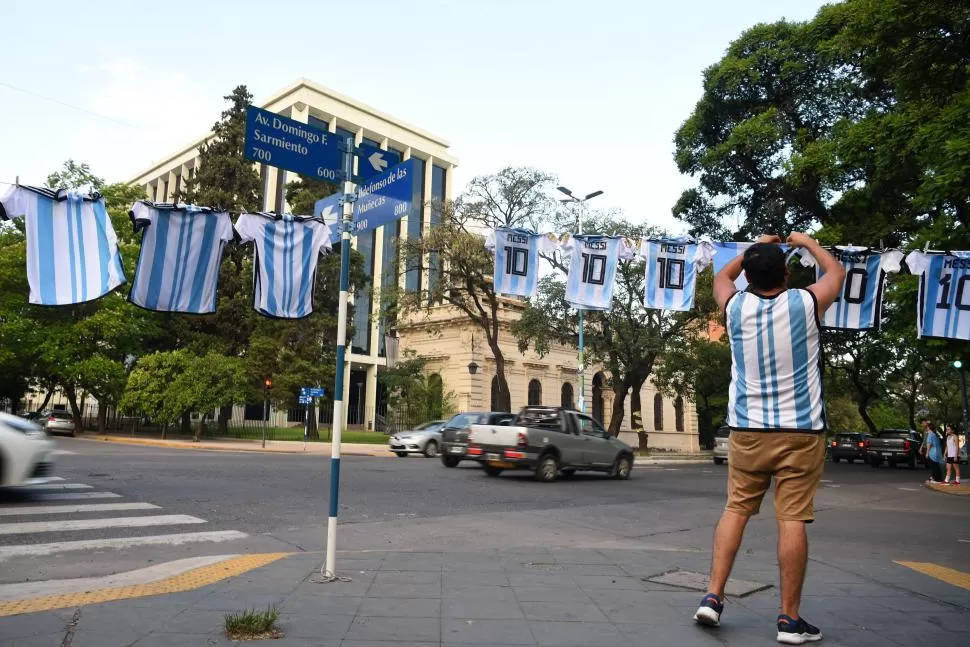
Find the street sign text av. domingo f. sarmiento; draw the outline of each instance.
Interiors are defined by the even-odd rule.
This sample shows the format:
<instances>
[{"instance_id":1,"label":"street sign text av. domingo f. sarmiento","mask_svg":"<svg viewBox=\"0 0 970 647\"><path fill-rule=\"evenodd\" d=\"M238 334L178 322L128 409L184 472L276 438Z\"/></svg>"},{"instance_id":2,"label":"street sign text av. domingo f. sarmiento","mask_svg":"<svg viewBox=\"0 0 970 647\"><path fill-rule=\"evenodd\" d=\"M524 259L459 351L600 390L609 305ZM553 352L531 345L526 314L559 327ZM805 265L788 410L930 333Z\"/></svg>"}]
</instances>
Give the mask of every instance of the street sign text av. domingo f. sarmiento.
<instances>
[{"instance_id":1,"label":"street sign text av. domingo f. sarmiento","mask_svg":"<svg viewBox=\"0 0 970 647\"><path fill-rule=\"evenodd\" d=\"M247 121L245 155L247 159L330 182L343 181L343 153L335 135L302 123L250 105L247 109Z\"/></svg>"}]
</instances>

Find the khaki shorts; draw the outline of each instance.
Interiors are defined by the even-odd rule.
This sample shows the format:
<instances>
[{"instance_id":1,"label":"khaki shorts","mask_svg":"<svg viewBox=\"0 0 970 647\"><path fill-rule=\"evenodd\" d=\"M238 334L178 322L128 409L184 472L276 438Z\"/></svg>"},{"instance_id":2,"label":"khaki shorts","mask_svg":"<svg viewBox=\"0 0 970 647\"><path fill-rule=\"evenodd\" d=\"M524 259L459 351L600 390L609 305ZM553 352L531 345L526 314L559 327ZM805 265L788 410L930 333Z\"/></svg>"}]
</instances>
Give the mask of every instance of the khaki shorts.
<instances>
[{"instance_id":1,"label":"khaki shorts","mask_svg":"<svg viewBox=\"0 0 970 647\"><path fill-rule=\"evenodd\" d=\"M727 509L743 516L752 516L758 513L763 498L774 475L775 483L775 511L777 520L810 522L814 520L813 499L823 472L825 456L825 438L823 433L806 433L771 431L759 432L731 431L729 443L729 469Z\"/></svg>"}]
</instances>

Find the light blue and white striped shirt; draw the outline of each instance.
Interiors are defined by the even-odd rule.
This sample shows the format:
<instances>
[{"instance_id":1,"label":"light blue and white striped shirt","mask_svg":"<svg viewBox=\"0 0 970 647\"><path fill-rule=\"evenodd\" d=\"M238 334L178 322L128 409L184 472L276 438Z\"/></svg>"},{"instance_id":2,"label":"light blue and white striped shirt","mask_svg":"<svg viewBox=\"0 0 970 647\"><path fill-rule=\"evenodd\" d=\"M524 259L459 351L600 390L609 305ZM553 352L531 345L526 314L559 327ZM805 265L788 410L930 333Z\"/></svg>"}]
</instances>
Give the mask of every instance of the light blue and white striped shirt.
<instances>
[{"instance_id":1,"label":"light blue and white striped shirt","mask_svg":"<svg viewBox=\"0 0 970 647\"><path fill-rule=\"evenodd\" d=\"M138 263L128 301L148 309L158 311L204 314L215 312L216 296L220 266L225 244L233 238L232 222L228 213L191 205L156 204L148 201L138 201L132 207L130 213L135 228L144 230Z\"/></svg>"},{"instance_id":2,"label":"light blue and white striped shirt","mask_svg":"<svg viewBox=\"0 0 970 647\"><path fill-rule=\"evenodd\" d=\"M919 275L918 336L925 337L970 340L970 252L953 252L946 254L913 251L905 258L911 273Z\"/></svg>"},{"instance_id":3,"label":"light blue and white striped shirt","mask_svg":"<svg viewBox=\"0 0 970 647\"><path fill-rule=\"evenodd\" d=\"M15 185L0 201L7 218L25 217L27 245L27 272L30 289L29 303L44 305L69 305L93 300L103 296L126 281L116 235L102 197L98 194L86 195L74 192Z\"/></svg>"},{"instance_id":4,"label":"light blue and white striped shirt","mask_svg":"<svg viewBox=\"0 0 970 647\"><path fill-rule=\"evenodd\" d=\"M595 310L610 310L616 275L618 260L630 260L637 252L626 238L603 235L577 235L568 237L561 244L561 248L571 255L566 290L566 300L573 308Z\"/></svg>"},{"instance_id":5,"label":"light blue and white striped shirt","mask_svg":"<svg viewBox=\"0 0 970 647\"><path fill-rule=\"evenodd\" d=\"M329 226L319 219L285 214L248 213L240 215L235 227L243 242L255 242L256 260L254 264L254 309L260 314L271 317L292 319L306 317L312 313L315 273L319 255L330 251L331 247Z\"/></svg>"},{"instance_id":6,"label":"light blue and white striped shirt","mask_svg":"<svg viewBox=\"0 0 970 647\"><path fill-rule=\"evenodd\" d=\"M539 264L539 252L547 253L558 247L558 240L547 234L543 235L527 229L499 227L487 234L485 246L495 254L494 275L493 275L495 293L514 296L531 297L536 294L538 284Z\"/></svg>"},{"instance_id":7,"label":"light blue and white striped shirt","mask_svg":"<svg viewBox=\"0 0 970 647\"><path fill-rule=\"evenodd\" d=\"M692 308L695 300L696 276L711 264L715 251L714 247L709 241L694 242L689 236L680 238L642 239L640 243L639 255L645 262L644 305L648 308L681 311L687 311Z\"/></svg>"},{"instance_id":8,"label":"light blue and white striped shirt","mask_svg":"<svg viewBox=\"0 0 970 647\"><path fill-rule=\"evenodd\" d=\"M763 431L824 431L826 424L822 387L820 326L816 312L816 300L810 291L799 289L789 289L771 297L764 297L751 292L736 292L726 304L726 327L732 354L732 373L729 395L727 423L733 429Z\"/></svg>"}]
</instances>

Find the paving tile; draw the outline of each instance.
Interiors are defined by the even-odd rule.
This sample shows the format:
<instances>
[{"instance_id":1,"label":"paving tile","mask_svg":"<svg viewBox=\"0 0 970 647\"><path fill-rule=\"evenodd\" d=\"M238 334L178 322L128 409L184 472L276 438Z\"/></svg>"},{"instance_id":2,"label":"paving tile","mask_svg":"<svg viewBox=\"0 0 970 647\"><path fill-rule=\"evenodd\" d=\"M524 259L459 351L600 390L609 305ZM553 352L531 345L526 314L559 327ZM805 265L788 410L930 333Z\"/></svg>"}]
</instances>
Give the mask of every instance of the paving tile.
<instances>
[{"instance_id":1,"label":"paving tile","mask_svg":"<svg viewBox=\"0 0 970 647\"><path fill-rule=\"evenodd\" d=\"M373 641L400 641L423 642L440 642L440 623L439 619L419 618L389 618L365 616L358 616L353 621L346 636L346 640Z\"/></svg>"},{"instance_id":2,"label":"paving tile","mask_svg":"<svg viewBox=\"0 0 970 647\"><path fill-rule=\"evenodd\" d=\"M442 574L442 583L446 586L478 585L501 586L509 586L509 581L507 575L503 572L478 572L456 571L447 571Z\"/></svg>"},{"instance_id":3,"label":"paving tile","mask_svg":"<svg viewBox=\"0 0 970 647\"><path fill-rule=\"evenodd\" d=\"M525 617L519 603L515 600L509 600L486 598L470 598L454 599L444 598L441 603L441 613L444 618L479 619L524 619Z\"/></svg>"},{"instance_id":4,"label":"paving tile","mask_svg":"<svg viewBox=\"0 0 970 647\"><path fill-rule=\"evenodd\" d=\"M717 647L721 645L714 632L710 632L694 625L661 626L644 624L621 624L616 627L635 645L667 645L681 647Z\"/></svg>"},{"instance_id":5,"label":"paving tile","mask_svg":"<svg viewBox=\"0 0 970 647\"><path fill-rule=\"evenodd\" d=\"M394 584L417 584L422 585L433 584L441 586L442 576L440 572L415 571L392 571L382 570L376 574L373 582L375 585Z\"/></svg>"},{"instance_id":6,"label":"paving tile","mask_svg":"<svg viewBox=\"0 0 970 647\"><path fill-rule=\"evenodd\" d=\"M610 564L569 564L564 567L566 573L572 575L578 582L582 582L585 576L605 576L624 577L628 575L625 570L618 566Z\"/></svg>"},{"instance_id":7,"label":"paving tile","mask_svg":"<svg viewBox=\"0 0 970 647\"><path fill-rule=\"evenodd\" d=\"M530 629L539 645L553 647L588 647L593 644L599 647L628 647L633 643L611 623L594 623L530 621Z\"/></svg>"},{"instance_id":8,"label":"paving tile","mask_svg":"<svg viewBox=\"0 0 970 647\"><path fill-rule=\"evenodd\" d=\"M506 586L480 586L476 585L454 586L447 585L442 588L441 595L441 599L446 600L482 600L486 599L499 600L503 600L514 602L517 600L513 588Z\"/></svg>"},{"instance_id":9,"label":"paving tile","mask_svg":"<svg viewBox=\"0 0 970 647\"><path fill-rule=\"evenodd\" d=\"M441 572L444 559L440 554L428 553L401 553L394 555L388 555L383 561L381 567L381 572L391 571L426 572Z\"/></svg>"},{"instance_id":10,"label":"paving tile","mask_svg":"<svg viewBox=\"0 0 970 647\"><path fill-rule=\"evenodd\" d=\"M192 605L192 609L226 611L240 611L248 609L265 609L272 606L280 607L285 597L290 593L286 592L272 593L251 593L244 591L228 592L216 591Z\"/></svg>"},{"instance_id":11,"label":"paving tile","mask_svg":"<svg viewBox=\"0 0 970 647\"><path fill-rule=\"evenodd\" d=\"M279 608L281 612L292 615L313 614L317 613L338 615L347 614L352 615L356 614L363 600L363 596L315 595L315 589L310 591L296 592L284 599Z\"/></svg>"},{"instance_id":12,"label":"paving tile","mask_svg":"<svg viewBox=\"0 0 970 647\"><path fill-rule=\"evenodd\" d=\"M551 556L555 558L558 563L567 565L572 564L615 564L616 560L597 550L560 550L554 549L550 551Z\"/></svg>"},{"instance_id":13,"label":"paving tile","mask_svg":"<svg viewBox=\"0 0 970 647\"><path fill-rule=\"evenodd\" d=\"M317 638L331 640L341 639L346 635L355 619L355 615L317 614L305 614L299 615L281 614L278 624L285 635L296 638Z\"/></svg>"},{"instance_id":14,"label":"paving tile","mask_svg":"<svg viewBox=\"0 0 970 647\"><path fill-rule=\"evenodd\" d=\"M608 589L643 590L650 589L641 578L623 575L624 576L608 575L588 575L575 578L580 588L587 590ZM654 588L665 590L670 590L670 586L655 586Z\"/></svg>"},{"instance_id":15,"label":"paving tile","mask_svg":"<svg viewBox=\"0 0 970 647\"><path fill-rule=\"evenodd\" d=\"M536 586L522 586L513 588L515 596L520 602L532 601L539 602L591 602L591 597L581 589L577 588L546 587Z\"/></svg>"},{"instance_id":16,"label":"paving tile","mask_svg":"<svg viewBox=\"0 0 970 647\"><path fill-rule=\"evenodd\" d=\"M437 599L423 598L377 598L369 597L364 599L357 612L364 616L391 617L411 617L438 618L441 614L441 601Z\"/></svg>"},{"instance_id":17,"label":"paving tile","mask_svg":"<svg viewBox=\"0 0 970 647\"><path fill-rule=\"evenodd\" d=\"M533 620L551 620L581 622L606 622L608 618L591 602L554 602L535 601L531 602L519 602L526 619Z\"/></svg>"},{"instance_id":18,"label":"paving tile","mask_svg":"<svg viewBox=\"0 0 970 647\"><path fill-rule=\"evenodd\" d=\"M346 640L340 643L341 647L440 647L440 642L421 642L399 641L388 642L382 641L368 641Z\"/></svg>"},{"instance_id":19,"label":"paving tile","mask_svg":"<svg viewBox=\"0 0 970 647\"><path fill-rule=\"evenodd\" d=\"M288 593L289 595L306 594L313 596L324 596L328 595L345 596L362 596L366 594L372 585L373 581L373 577L369 577L362 579L354 579L349 582L325 582L311 579L306 582L301 584Z\"/></svg>"},{"instance_id":20,"label":"paving tile","mask_svg":"<svg viewBox=\"0 0 970 647\"><path fill-rule=\"evenodd\" d=\"M65 632L68 621L59 615L51 612L40 612L0 618L0 635L6 640L49 634L54 631Z\"/></svg>"},{"instance_id":21,"label":"paving tile","mask_svg":"<svg viewBox=\"0 0 970 647\"><path fill-rule=\"evenodd\" d=\"M536 645L528 623L524 620L477 620L443 619L442 624L442 645Z\"/></svg>"},{"instance_id":22,"label":"paving tile","mask_svg":"<svg viewBox=\"0 0 970 647\"><path fill-rule=\"evenodd\" d=\"M302 638L287 636L277 639L269 639L250 641L241 641L236 645L245 645L245 647L259 646L266 647L340 647L342 643L340 639L332 640L322 640L318 638Z\"/></svg>"},{"instance_id":23,"label":"paving tile","mask_svg":"<svg viewBox=\"0 0 970 647\"><path fill-rule=\"evenodd\" d=\"M573 587L577 586L577 581L571 575L563 573L521 572L508 573L509 584L513 586L560 586Z\"/></svg>"},{"instance_id":24,"label":"paving tile","mask_svg":"<svg viewBox=\"0 0 970 647\"><path fill-rule=\"evenodd\" d=\"M442 594L442 588L440 584L380 584L374 583L367 591L367 597L386 597L409 598L428 598L439 599Z\"/></svg>"},{"instance_id":25,"label":"paving tile","mask_svg":"<svg viewBox=\"0 0 970 647\"><path fill-rule=\"evenodd\" d=\"M202 634L153 633L133 643L133 647L190 647L194 646L217 647L235 645L239 643L230 640L220 633ZM103 647L116 643L102 643Z\"/></svg>"}]
</instances>

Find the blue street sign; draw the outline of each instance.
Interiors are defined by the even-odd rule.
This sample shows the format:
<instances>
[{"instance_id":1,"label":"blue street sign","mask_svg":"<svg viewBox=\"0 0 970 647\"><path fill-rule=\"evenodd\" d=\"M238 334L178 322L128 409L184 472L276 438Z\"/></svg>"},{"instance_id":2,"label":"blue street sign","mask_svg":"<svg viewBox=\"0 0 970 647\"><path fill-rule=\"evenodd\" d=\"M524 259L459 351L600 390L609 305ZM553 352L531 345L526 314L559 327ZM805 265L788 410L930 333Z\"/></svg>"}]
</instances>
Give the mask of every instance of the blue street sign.
<instances>
[{"instance_id":1,"label":"blue street sign","mask_svg":"<svg viewBox=\"0 0 970 647\"><path fill-rule=\"evenodd\" d=\"M365 183L375 176L384 172L389 168L397 163L399 156L395 153L383 150L377 147L363 143L357 147L358 164L357 167L357 183Z\"/></svg>"},{"instance_id":2,"label":"blue street sign","mask_svg":"<svg viewBox=\"0 0 970 647\"><path fill-rule=\"evenodd\" d=\"M309 404L311 399L311 398L303 396L299 396L299 404Z\"/></svg>"},{"instance_id":3,"label":"blue street sign","mask_svg":"<svg viewBox=\"0 0 970 647\"><path fill-rule=\"evenodd\" d=\"M302 387L300 393L300 397L305 398L322 397L326 395L326 391L324 388Z\"/></svg>"},{"instance_id":4,"label":"blue street sign","mask_svg":"<svg viewBox=\"0 0 970 647\"><path fill-rule=\"evenodd\" d=\"M329 226L331 244L337 244L340 240L340 230L339 225L342 212L341 206L342 194L337 193L317 201L314 205L313 215L322 219Z\"/></svg>"},{"instance_id":5,"label":"blue street sign","mask_svg":"<svg viewBox=\"0 0 970 647\"><path fill-rule=\"evenodd\" d=\"M373 229L406 216L410 212L414 189L415 174L413 170L413 160L408 160L360 185L357 200L354 204L353 231L355 234L368 229Z\"/></svg>"},{"instance_id":6,"label":"blue street sign","mask_svg":"<svg viewBox=\"0 0 970 647\"><path fill-rule=\"evenodd\" d=\"M308 125L250 105L247 110L245 153L247 159L330 182L337 182L342 179L343 153L337 136Z\"/></svg>"}]
</instances>

